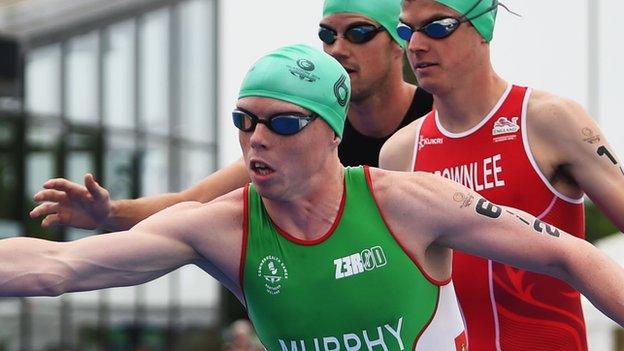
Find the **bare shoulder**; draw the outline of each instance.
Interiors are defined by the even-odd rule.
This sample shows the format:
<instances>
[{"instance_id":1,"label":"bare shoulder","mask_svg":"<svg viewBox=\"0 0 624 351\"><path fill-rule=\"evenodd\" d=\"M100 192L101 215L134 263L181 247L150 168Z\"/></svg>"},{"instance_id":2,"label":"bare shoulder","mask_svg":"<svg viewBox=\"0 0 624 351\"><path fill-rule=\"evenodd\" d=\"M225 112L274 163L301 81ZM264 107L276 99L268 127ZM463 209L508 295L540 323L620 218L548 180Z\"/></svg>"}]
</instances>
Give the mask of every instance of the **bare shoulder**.
<instances>
[{"instance_id":1,"label":"bare shoulder","mask_svg":"<svg viewBox=\"0 0 624 351\"><path fill-rule=\"evenodd\" d=\"M448 181L441 177L425 172L400 172L377 169L371 169L371 179L376 198L383 212L396 213L405 213L408 207L411 214L429 213L439 197L440 192L444 190Z\"/></svg>"},{"instance_id":2,"label":"bare shoulder","mask_svg":"<svg viewBox=\"0 0 624 351\"><path fill-rule=\"evenodd\" d=\"M389 228L411 256L417 259L428 274L438 280L446 280L450 275L451 252L447 247L439 245L437 241L443 233L448 232L447 228L452 228L462 221L462 217L458 211L461 206L466 207L476 200L477 195L457 183L430 173L418 172L400 172L371 169L371 180L373 192L380 211Z\"/></svg>"},{"instance_id":3,"label":"bare shoulder","mask_svg":"<svg viewBox=\"0 0 624 351\"><path fill-rule=\"evenodd\" d=\"M408 125L400 129L385 142L380 152L379 160L379 164L381 168L389 170L402 171L411 171L411 161L412 159L416 135L415 134L420 125L422 124L423 118L419 118Z\"/></svg>"},{"instance_id":4,"label":"bare shoulder","mask_svg":"<svg viewBox=\"0 0 624 351\"><path fill-rule=\"evenodd\" d=\"M181 235L192 235L193 233L222 232L236 228L240 228L242 222L244 201L243 200L244 188L240 188L206 203L192 201L182 202L169 207L149 217L135 226L136 229L153 229L149 232L167 233L169 235L177 233Z\"/></svg>"},{"instance_id":5,"label":"bare shoulder","mask_svg":"<svg viewBox=\"0 0 624 351\"><path fill-rule=\"evenodd\" d=\"M371 181L374 194L381 211L387 217L393 217L396 221L416 223L423 229L439 226L445 222L448 214L454 211L459 207L463 208L469 205L479 197L476 193L456 182L428 172L400 172L377 169L371 169Z\"/></svg>"},{"instance_id":6,"label":"bare shoulder","mask_svg":"<svg viewBox=\"0 0 624 351\"><path fill-rule=\"evenodd\" d=\"M530 128L537 133L546 133L551 136L554 135L564 136L571 131L578 132L589 123L593 125L593 121L585 109L577 102L571 99L561 97L551 93L543 91L535 90L531 95L528 106L527 115L527 121Z\"/></svg>"},{"instance_id":7,"label":"bare shoulder","mask_svg":"<svg viewBox=\"0 0 624 351\"><path fill-rule=\"evenodd\" d=\"M583 107L575 101L542 91L533 92L529 101L527 115L527 130L530 147L539 166L547 176L552 176L556 170L563 166L576 164L580 166L586 158L591 156L594 152L591 143L592 138L602 139L600 128ZM559 188L557 189L571 196L578 196L578 190Z\"/></svg>"},{"instance_id":8,"label":"bare shoulder","mask_svg":"<svg viewBox=\"0 0 624 351\"><path fill-rule=\"evenodd\" d=\"M156 214L139 223L132 229L141 232L154 234L178 242L183 243L192 248L200 257L196 263L223 282L223 274L232 282L236 281L243 239L244 195L244 188L239 188L208 203L192 202L179 203ZM236 290L235 283L230 288Z\"/></svg>"}]
</instances>

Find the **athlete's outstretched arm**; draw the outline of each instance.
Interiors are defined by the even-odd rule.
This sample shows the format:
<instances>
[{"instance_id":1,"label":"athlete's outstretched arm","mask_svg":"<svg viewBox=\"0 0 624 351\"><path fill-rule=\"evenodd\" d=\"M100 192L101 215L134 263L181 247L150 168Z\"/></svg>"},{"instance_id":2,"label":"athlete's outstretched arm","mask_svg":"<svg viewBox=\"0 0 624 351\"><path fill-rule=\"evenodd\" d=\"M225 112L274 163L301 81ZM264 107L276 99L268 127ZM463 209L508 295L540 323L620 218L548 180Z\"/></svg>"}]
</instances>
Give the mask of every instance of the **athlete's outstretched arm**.
<instances>
[{"instance_id":1,"label":"athlete's outstretched arm","mask_svg":"<svg viewBox=\"0 0 624 351\"><path fill-rule=\"evenodd\" d=\"M427 173L412 173L375 171L373 176L381 210L392 229L404 238L407 246L417 252L419 244L426 248L426 254L422 255L425 268L434 267L441 262L428 262L430 254L441 247L455 249L535 272L550 275L566 282L585 295L600 310L619 324L624 326L624 269L591 244L549 225L522 211L492 204L473 191L453 181Z\"/></svg>"},{"instance_id":2,"label":"athlete's outstretched arm","mask_svg":"<svg viewBox=\"0 0 624 351\"><path fill-rule=\"evenodd\" d=\"M40 225L45 228L55 225L64 225L87 229L93 229L100 228L113 231L126 230L150 215L179 202L190 201L207 202L244 185L250 182L243 160L238 161L214 173L195 185L179 193L170 193L130 200L111 200L108 191L97 183L91 174L85 175L84 186L61 178L48 180L43 185L45 189L34 195L34 199L39 202L44 202L33 209L30 213L31 218L45 216Z\"/></svg>"},{"instance_id":3,"label":"athlete's outstretched arm","mask_svg":"<svg viewBox=\"0 0 624 351\"><path fill-rule=\"evenodd\" d=\"M566 176L549 180L553 182L566 182L560 179L570 179L569 183L583 191L620 230L624 233L624 165L616 154L616 150L610 145L602 131L592 118L578 103L543 92L533 92L529 105L527 119L530 145L540 164L548 174L551 168Z\"/></svg>"},{"instance_id":4,"label":"athlete's outstretched arm","mask_svg":"<svg viewBox=\"0 0 624 351\"><path fill-rule=\"evenodd\" d=\"M128 231L93 236L70 242L57 242L23 237L0 240L0 257L3 263L0 267L0 296L56 296L66 292L92 290L110 287L135 285L152 280L186 264L194 263L203 268L237 292L237 287L228 283L237 280L237 270L239 265L242 218L241 191L236 191L210 203L185 202L171 207L148 218Z\"/></svg>"}]
</instances>

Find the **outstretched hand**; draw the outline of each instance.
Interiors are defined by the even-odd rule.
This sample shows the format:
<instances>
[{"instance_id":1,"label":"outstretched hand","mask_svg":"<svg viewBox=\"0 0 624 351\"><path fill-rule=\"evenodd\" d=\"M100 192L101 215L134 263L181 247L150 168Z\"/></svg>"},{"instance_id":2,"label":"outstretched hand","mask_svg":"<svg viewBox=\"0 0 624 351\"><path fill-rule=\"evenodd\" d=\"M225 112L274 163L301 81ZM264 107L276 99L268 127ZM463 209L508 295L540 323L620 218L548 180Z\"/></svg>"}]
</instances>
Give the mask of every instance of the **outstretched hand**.
<instances>
[{"instance_id":1,"label":"outstretched hand","mask_svg":"<svg viewBox=\"0 0 624 351\"><path fill-rule=\"evenodd\" d=\"M50 179L43 184L44 189L34 195L33 199L38 202L44 202L36 207L29 213L32 218L45 216L40 225L44 228L48 228L55 225L62 225L85 229L95 229L103 226L110 214L111 210L111 203L108 191L97 183L92 174L86 174L84 178L84 186L62 178Z\"/></svg>"}]
</instances>

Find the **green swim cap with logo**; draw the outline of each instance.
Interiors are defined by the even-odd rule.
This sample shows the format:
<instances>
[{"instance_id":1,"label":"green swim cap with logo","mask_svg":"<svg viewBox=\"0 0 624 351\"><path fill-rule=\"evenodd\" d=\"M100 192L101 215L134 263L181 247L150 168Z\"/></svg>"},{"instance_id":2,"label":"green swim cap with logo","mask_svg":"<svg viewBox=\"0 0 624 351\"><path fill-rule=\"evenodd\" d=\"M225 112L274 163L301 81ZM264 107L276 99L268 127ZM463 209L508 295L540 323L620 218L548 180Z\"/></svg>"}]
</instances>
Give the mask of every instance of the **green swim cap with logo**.
<instances>
[{"instance_id":1,"label":"green swim cap with logo","mask_svg":"<svg viewBox=\"0 0 624 351\"><path fill-rule=\"evenodd\" d=\"M323 8L323 17L336 13L356 13L370 18L379 23L402 48L405 48L406 42L398 36L396 29L399 21L399 17L401 9L401 0L325 0Z\"/></svg>"},{"instance_id":2,"label":"green swim cap with logo","mask_svg":"<svg viewBox=\"0 0 624 351\"><path fill-rule=\"evenodd\" d=\"M493 32L497 13L498 1L496 0L435 0L438 2L456 11L466 17L471 19L470 21L475 28L486 41L489 42L493 39Z\"/></svg>"},{"instance_id":3,"label":"green swim cap with logo","mask_svg":"<svg viewBox=\"0 0 624 351\"><path fill-rule=\"evenodd\" d=\"M338 136L342 137L350 96L350 79L344 68L334 58L320 50L304 44L297 44L280 48L260 58L250 69L244 79L239 92L239 99L252 96L271 98L288 102L305 108L319 115L335 132Z\"/></svg>"}]
</instances>

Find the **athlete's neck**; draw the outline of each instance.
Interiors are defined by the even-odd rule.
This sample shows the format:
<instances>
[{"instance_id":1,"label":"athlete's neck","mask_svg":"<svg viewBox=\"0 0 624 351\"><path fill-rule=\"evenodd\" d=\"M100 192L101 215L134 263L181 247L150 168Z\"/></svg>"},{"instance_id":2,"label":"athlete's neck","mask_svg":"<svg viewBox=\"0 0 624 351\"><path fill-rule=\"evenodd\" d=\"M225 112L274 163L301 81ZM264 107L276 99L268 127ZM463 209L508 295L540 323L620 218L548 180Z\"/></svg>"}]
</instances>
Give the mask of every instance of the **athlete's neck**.
<instances>
[{"instance_id":1,"label":"athlete's neck","mask_svg":"<svg viewBox=\"0 0 624 351\"><path fill-rule=\"evenodd\" d=\"M308 241L320 238L330 230L338 215L344 190L344 168L336 156L335 161L323 172L323 176L313 176L308 178L305 186L301 188L301 193L287 201L262 200L270 217L277 226L296 238Z\"/></svg>"},{"instance_id":2,"label":"athlete's neck","mask_svg":"<svg viewBox=\"0 0 624 351\"><path fill-rule=\"evenodd\" d=\"M347 118L355 130L366 136L380 138L390 135L397 129L411 105L416 89L414 85L405 82L401 79L399 84L390 84L386 87L379 87L375 95L359 101L351 101Z\"/></svg>"},{"instance_id":3,"label":"athlete's neck","mask_svg":"<svg viewBox=\"0 0 624 351\"><path fill-rule=\"evenodd\" d=\"M460 133L469 130L481 122L495 106L502 96L509 84L492 70L488 74L473 80L465 80L456 84L451 90L444 94L434 95L434 106L438 113L439 120L443 127L447 130L454 133Z\"/></svg>"}]
</instances>

